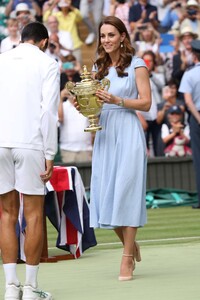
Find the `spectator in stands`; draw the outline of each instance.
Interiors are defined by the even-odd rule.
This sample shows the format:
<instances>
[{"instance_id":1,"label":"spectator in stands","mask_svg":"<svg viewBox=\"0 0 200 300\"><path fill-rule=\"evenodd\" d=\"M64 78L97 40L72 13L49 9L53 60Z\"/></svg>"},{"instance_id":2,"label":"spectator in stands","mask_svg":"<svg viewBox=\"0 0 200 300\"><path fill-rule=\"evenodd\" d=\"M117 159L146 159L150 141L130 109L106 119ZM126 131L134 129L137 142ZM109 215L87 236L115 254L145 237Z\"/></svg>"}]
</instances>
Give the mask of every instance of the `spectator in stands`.
<instances>
[{"instance_id":1,"label":"spectator in stands","mask_svg":"<svg viewBox=\"0 0 200 300\"><path fill-rule=\"evenodd\" d=\"M9 19L7 22L7 24L8 36L1 41L1 43L0 52L2 53L11 49L15 47L19 44L20 40L20 36L18 28L18 21L15 19Z\"/></svg>"},{"instance_id":2,"label":"spectator in stands","mask_svg":"<svg viewBox=\"0 0 200 300\"><path fill-rule=\"evenodd\" d=\"M168 109L167 114L168 124L164 123L162 126L161 131L161 135L165 148L164 150L165 156L182 156L191 155L192 152L189 146L190 141L189 126L184 124L184 114L182 110L179 106L175 105L173 105Z\"/></svg>"},{"instance_id":3,"label":"spectator in stands","mask_svg":"<svg viewBox=\"0 0 200 300\"><path fill-rule=\"evenodd\" d=\"M152 23L147 23L139 25L135 31L135 35L136 37L139 32L138 39L135 43L137 53L141 58L145 51L150 50L156 54L158 60L159 52L159 46L161 42L160 35L153 27L151 24Z\"/></svg>"},{"instance_id":4,"label":"spectator in stands","mask_svg":"<svg viewBox=\"0 0 200 300\"><path fill-rule=\"evenodd\" d=\"M48 47L45 52L47 55L56 60L59 64L60 68L62 63L63 57L61 53L61 49L58 35L56 33L52 33L49 37L49 40Z\"/></svg>"},{"instance_id":5,"label":"spectator in stands","mask_svg":"<svg viewBox=\"0 0 200 300\"><path fill-rule=\"evenodd\" d=\"M59 141L60 153L62 162L66 163L71 164L79 162L91 162L92 156L92 144L93 138L91 132L84 132L84 130L89 124L88 119L78 112L74 106L74 97L66 93L66 91L62 91L61 94L59 109L58 116L59 114L59 120L60 124L59 129ZM66 101L62 100L67 97Z\"/></svg>"},{"instance_id":6,"label":"spectator in stands","mask_svg":"<svg viewBox=\"0 0 200 300\"><path fill-rule=\"evenodd\" d=\"M180 25L180 30L183 30L186 26L187 28L190 27L192 31L192 32L198 35L198 38L200 38L200 4L195 0L189 0L186 5L186 12L183 20Z\"/></svg>"},{"instance_id":7,"label":"spectator in stands","mask_svg":"<svg viewBox=\"0 0 200 300\"><path fill-rule=\"evenodd\" d=\"M81 81L80 72L81 74L81 67L80 63L76 60L75 56L71 55L66 55L68 56L64 56L63 59L61 70L61 71L60 90L62 91L65 87L66 83L69 81L76 82L74 83Z\"/></svg>"},{"instance_id":8,"label":"spectator in stands","mask_svg":"<svg viewBox=\"0 0 200 300\"><path fill-rule=\"evenodd\" d=\"M177 24L178 27L179 22L182 18L183 16L182 9L183 3L184 1L182 0L180 1L170 1L165 14L161 20L160 21L160 28L164 31L166 32L170 30Z\"/></svg>"},{"instance_id":9,"label":"spectator in stands","mask_svg":"<svg viewBox=\"0 0 200 300\"><path fill-rule=\"evenodd\" d=\"M129 34L131 34L130 26L129 22L129 18L130 2L128 2L125 0L112 0L110 6L110 13L111 17L113 15L117 17L122 20L126 27Z\"/></svg>"},{"instance_id":10,"label":"spectator in stands","mask_svg":"<svg viewBox=\"0 0 200 300\"><path fill-rule=\"evenodd\" d=\"M58 29L58 21L56 17L57 16L50 15L47 20L47 24L46 25L49 32L49 35L53 34L57 34L57 35L59 39L60 48L60 52L62 56L65 56L73 52L73 41L70 32L61 30Z\"/></svg>"},{"instance_id":11,"label":"spectator in stands","mask_svg":"<svg viewBox=\"0 0 200 300\"><path fill-rule=\"evenodd\" d=\"M130 7L129 16L129 20L131 31L132 32L140 25L144 23L148 23L150 22L155 29L157 28L159 23L157 13L157 7L152 5L148 3L148 0L138 0L138 3L133 5Z\"/></svg>"},{"instance_id":12,"label":"spectator in stands","mask_svg":"<svg viewBox=\"0 0 200 300\"><path fill-rule=\"evenodd\" d=\"M164 18L168 9L169 8L172 1L173 0L149 0L149 3L152 5L157 7L158 13L158 19L160 23Z\"/></svg>"},{"instance_id":13,"label":"spectator in stands","mask_svg":"<svg viewBox=\"0 0 200 300\"><path fill-rule=\"evenodd\" d=\"M165 123L169 125L168 123L167 112L170 107L174 105L179 105L183 111L184 113L185 111L185 105L183 100L178 93L178 85L176 80L171 79L163 89L162 94L163 101L157 105L158 112L157 115L157 122L159 126L160 124L160 136L158 142L158 150L159 156L163 156L164 154L164 145L161 139L161 127L163 123Z\"/></svg>"},{"instance_id":14,"label":"spectator in stands","mask_svg":"<svg viewBox=\"0 0 200 300\"><path fill-rule=\"evenodd\" d=\"M85 44L88 45L90 45L96 40L97 36L97 31L100 21L101 23L103 8L103 0L80 0L80 11L83 18L83 21L87 27L89 33L85 40ZM93 17L91 21L90 12L92 16Z\"/></svg>"},{"instance_id":15,"label":"spectator in stands","mask_svg":"<svg viewBox=\"0 0 200 300\"><path fill-rule=\"evenodd\" d=\"M60 10L58 6L58 4L59 0L56 0L58 1L54 4L56 5L53 5L53 1L52 0L48 0L44 2L42 9L42 13L43 17L45 13L51 6L51 14L55 12L58 12Z\"/></svg>"},{"instance_id":16,"label":"spectator in stands","mask_svg":"<svg viewBox=\"0 0 200 300\"><path fill-rule=\"evenodd\" d=\"M35 17L37 18L37 15L40 19L41 17L42 12L39 6L36 1L28 0L10 0L6 7L5 13L7 17L11 16L12 18L12 14L20 11L29 12L29 14L31 14ZM26 8L25 6L24 4L26 4ZM23 4L23 5L20 4L24 3ZM17 6L20 5L22 6ZM25 23L24 26L26 25ZM25 17L25 14L24 15Z\"/></svg>"},{"instance_id":17,"label":"spectator in stands","mask_svg":"<svg viewBox=\"0 0 200 300\"><path fill-rule=\"evenodd\" d=\"M69 80L75 83L81 80L80 73L76 70L77 66L76 58L72 55L65 56L65 61L62 66L61 81L61 94L58 114L59 114L60 127L59 128L59 143L60 151L62 162L67 163L71 163L91 161L92 155L92 141L93 137L91 133L87 132L84 132L84 130L89 124L88 119L78 112L74 106L74 97L65 89L65 85Z\"/></svg>"},{"instance_id":18,"label":"spectator in stands","mask_svg":"<svg viewBox=\"0 0 200 300\"><path fill-rule=\"evenodd\" d=\"M173 67L172 76L178 83L179 84L184 72L190 67L194 65L193 60L191 42L195 39L197 38L197 34L194 33L190 27L183 27L181 31L179 36L180 42L180 49L178 53L173 57Z\"/></svg>"},{"instance_id":19,"label":"spectator in stands","mask_svg":"<svg viewBox=\"0 0 200 300\"><path fill-rule=\"evenodd\" d=\"M39 9L41 10L37 12L39 13L36 13L36 17L35 15L36 20L42 23L43 19L43 9L44 3L47 1L45 0L34 0L37 4ZM29 0L31 1L33 0Z\"/></svg>"},{"instance_id":20,"label":"spectator in stands","mask_svg":"<svg viewBox=\"0 0 200 300\"><path fill-rule=\"evenodd\" d=\"M179 34L179 30L177 29L172 29L166 34L169 34L173 36L173 41L172 39L169 43L170 46L172 46L171 50L168 51L167 52L165 48L163 52L162 49L160 46L159 53L161 59L160 62L160 67L162 70L165 77L166 82L168 82L170 81L172 77L173 67L173 58L178 52L179 54L180 43ZM162 46L162 42L160 45ZM162 40L162 35L161 38Z\"/></svg>"},{"instance_id":21,"label":"spectator in stands","mask_svg":"<svg viewBox=\"0 0 200 300\"><path fill-rule=\"evenodd\" d=\"M109 16L110 14L110 8L112 0L103 0L103 16L106 17L104 16Z\"/></svg>"},{"instance_id":22,"label":"spectator in stands","mask_svg":"<svg viewBox=\"0 0 200 300\"><path fill-rule=\"evenodd\" d=\"M35 11L30 9L28 5L28 4L25 3L23 2L18 4L17 3L15 11L12 12L12 17L13 17L17 18L18 22L19 30L21 31L25 25L26 26L29 23L35 20L34 13L35 15Z\"/></svg>"},{"instance_id":23,"label":"spectator in stands","mask_svg":"<svg viewBox=\"0 0 200 300\"><path fill-rule=\"evenodd\" d=\"M46 23L50 15L56 16L57 19L59 24L59 30L64 31L70 32L73 41L74 51L73 49L73 54L80 63L82 63L82 55L81 50L82 42L80 39L78 31L78 24L82 21L82 17L80 12L81 11L71 5L71 0L60 0L58 3L58 0L52 0L54 1L50 2L48 7L43 16L43 21ZM55 7L59 7L59 11L54 11Z\"/></svg>"},{"instance_id":24,"label":"spectator in stands","mask_svg":"<svg viewBox=\"0 0 200 300\"><path fill-rule=\"evenodd\" d=\"M185 105L183 100L178 94L178 85L176 80L171 79L163 89L163 93L162 94L163 100L162 102L158 104L158 108L157 123L160 124L164 123L168 124L167 113L168 109L172 106L174 105L178 105L182 110L184 113L185 111Z\"/></svg>"}]
</instances>

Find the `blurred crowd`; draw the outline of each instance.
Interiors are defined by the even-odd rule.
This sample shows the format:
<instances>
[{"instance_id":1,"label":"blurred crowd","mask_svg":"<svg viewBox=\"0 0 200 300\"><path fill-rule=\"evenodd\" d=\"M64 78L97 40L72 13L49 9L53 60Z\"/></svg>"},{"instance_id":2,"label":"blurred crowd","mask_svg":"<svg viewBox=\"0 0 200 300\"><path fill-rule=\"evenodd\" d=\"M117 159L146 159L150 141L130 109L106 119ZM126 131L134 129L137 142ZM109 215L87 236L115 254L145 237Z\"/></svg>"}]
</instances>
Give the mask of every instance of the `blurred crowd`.
<instances>
[{"instance_id":1,"label":"blurred crowd","mask_svg":"<svg viewBox=\"0 0 200 300\"><path fill-rule=\"evenodd\" d=\"M59 146L62 161L68 163L90 161L92 156L93 134L84 132L84 128L87 126L88 120L76 111L73 105L73 98L64 87L67 81L77 82L81 80L80 76L83 63L82 50L83 45L89 46L96 43L98 26L103 17L109 15L114 15L124 22L130 35L133 46L136 50L136 55L143 58L149 71L152 94L152 105L149 112L137 112L145 133L148 153L149 156L183 156L192 154L190 147L190 135L188 123L188 114L183 95L178 92L183 73L194 65L191 44L194 39L200 39L200 0L183 0L179 1L169 0L123 0L11 0L0 0L0 52L2 53L19 45L21 28L33 20L43 22L49 32L49 44L46 53L59 62L61 75L59 115ZM87 35L85 40L81 39L80 24L86 25Z\"/></svg>"}]
</instances>

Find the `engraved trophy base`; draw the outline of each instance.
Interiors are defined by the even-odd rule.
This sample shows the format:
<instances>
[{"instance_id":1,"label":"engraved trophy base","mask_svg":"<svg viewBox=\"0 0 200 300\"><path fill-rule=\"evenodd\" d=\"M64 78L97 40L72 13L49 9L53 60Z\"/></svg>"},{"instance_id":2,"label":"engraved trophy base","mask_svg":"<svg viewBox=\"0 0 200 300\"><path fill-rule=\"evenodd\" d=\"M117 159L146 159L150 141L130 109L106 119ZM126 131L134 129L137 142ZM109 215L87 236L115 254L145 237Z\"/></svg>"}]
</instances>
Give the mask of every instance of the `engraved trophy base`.
<instances>
[{"instance_id":1,"label":"engraved trophy base","mask_svg":"<svg viewBox=\"0 0 200 300\"><path fill-rule=\"evenodd\" d=\"M92 116L93 117L88 117L90 125L89 123L89 126L84 129L84 132L95 132L101 130L102 130L101 124L100 126L98 123L98 117Z\"/></svg>"}]
</instances>

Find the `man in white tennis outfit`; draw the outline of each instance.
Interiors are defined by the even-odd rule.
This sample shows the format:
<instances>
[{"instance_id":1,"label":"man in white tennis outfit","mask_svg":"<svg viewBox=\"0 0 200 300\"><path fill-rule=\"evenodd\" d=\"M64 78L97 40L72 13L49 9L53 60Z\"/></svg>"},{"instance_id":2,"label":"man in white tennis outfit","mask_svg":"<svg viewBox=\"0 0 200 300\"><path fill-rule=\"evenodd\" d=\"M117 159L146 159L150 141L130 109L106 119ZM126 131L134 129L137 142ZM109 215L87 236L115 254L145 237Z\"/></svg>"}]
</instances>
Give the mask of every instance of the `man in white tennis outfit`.
<instances>
[{"instance_id":1,"label":"man in white tennis outfit","mask_svg":"<svg viewBox=\"0 0 200 300\"><path fill-rule=\"evenodd\" d=\"M43 212L45 188L45 183L51 178L53 167L53 160L57 150L57 115L59 100L59 92L60 78L59 67L56 61L47 56L44 52L48 43L48 33L46 27L38 22L32 22L24 27L21 36L21 42L19 46L0 55L0 171L0 205L1 209L0 230L0 245L6 284L5 300L53 299L50 293L40 291L37 282L37 276L43 244ZM16 266L18 251L18 243L16 233L16 224L18 220L19 204L19 197L18 192L23 193L24 205L23 209L26 222L26 230L24 250L26 258L26 274L24 287L21 289L16 270Z\"/></svg>"}]
</instances>

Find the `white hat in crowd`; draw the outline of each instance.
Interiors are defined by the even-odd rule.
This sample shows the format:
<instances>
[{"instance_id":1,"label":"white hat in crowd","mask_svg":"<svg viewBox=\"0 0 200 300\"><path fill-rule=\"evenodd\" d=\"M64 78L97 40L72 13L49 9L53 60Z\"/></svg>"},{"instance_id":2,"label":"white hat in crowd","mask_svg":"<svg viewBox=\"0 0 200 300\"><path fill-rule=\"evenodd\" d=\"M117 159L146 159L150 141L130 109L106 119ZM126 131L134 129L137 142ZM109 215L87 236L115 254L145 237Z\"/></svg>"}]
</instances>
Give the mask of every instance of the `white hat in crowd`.
<instances>
[{"instance_id":1,"label":"white hat in crowd","mask_svg":"<svg viewBox=\"0 0 200 300\"><path fill-rule=\"evenodd\" d=\"M186 5L187 7L190 6L195 6L199 7L199 3L195 0L189 0Z\"/></svg>"},{"instance_id":2,"label":"white hat in crowd","mask_svg":"<svg viewBox=\"0 0 200 300\"><path fill-rule=\"evenodd\" d=\"M68 2L64 0L60 0L58 3L58 7L61 7L59 8L64 7L69 7L69 3Z\"/></svg>"},{"instance_id":3,"label":"white hat in crowd","mask_svg":"<svg viewBox=\"0 0 200 300\"><path fill-rule=\"evenodd\" d=\"M195 40L198 36L197 34L193 32L192 28L188 26L185 26L181 29L179 37L180 39L184 38L182 37L186 35L191 35Z\"/></svg>"},{"instance_id":4,"label":"white hat in crowd","mask_svg":"<svg viewBox=\"0 0 200 300\"><path fill-rule=\"evenodd\" d=\"M17 3L15 10L17 16L18 14L18 13L23 11L31 13L30 12L30 10L27 4L25 3L19 3L18 5Z\"/></svg>"},{"instance_id":5,"label":"white hat in crowd","mask_svg":"<svg viewBox=\"0 0 200 300\"><path fill-rule=\"evenodd\" d=\"M28 5L26 4L28 3L23 3L22 1L20 4L19 2L16 6L15 10L11 12L10 17L11 18L16 18L19 13L22 12L26 12L32 15L33 16L37 15L36 14L36 11L33 9L32 8L30 9Z\"/></svg>"}]
</instances>

